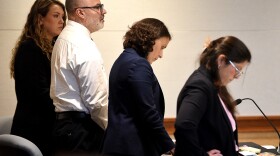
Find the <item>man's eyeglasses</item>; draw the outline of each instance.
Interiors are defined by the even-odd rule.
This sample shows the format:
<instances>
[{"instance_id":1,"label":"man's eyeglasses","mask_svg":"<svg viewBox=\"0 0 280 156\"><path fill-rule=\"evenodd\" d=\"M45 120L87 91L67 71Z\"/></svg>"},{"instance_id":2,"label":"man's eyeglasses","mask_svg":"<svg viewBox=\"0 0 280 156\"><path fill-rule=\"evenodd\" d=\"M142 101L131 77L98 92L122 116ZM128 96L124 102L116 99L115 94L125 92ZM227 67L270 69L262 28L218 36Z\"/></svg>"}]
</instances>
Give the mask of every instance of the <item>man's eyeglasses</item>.
<instances>
[{"instance_id":1,"label":"man's eyeglasses","mask_svg":"<svg viewBox=\"0 0 280 156\"><path fill-rule=\"evenodd\" d=\"M233 62L229 60L229 62L234 68L236 72L235 78L236 77L237 78L241 76L243 73L243 72L238 69Z\"/></svg>"},{"instance_id":2,"label":"man's eyeglasses","mask_svg":"<svg viewBox=\"0 0 280 156\"><path fill-rule=\"evenodd\" d=\"M75 8L77 9L80 8L84 9L88 9L99 10L101 14L102 12L103 14L104 8L104 4L98 4L94 6L89 7L91 6L79 7Z\"/></svg>"}]
</instances>

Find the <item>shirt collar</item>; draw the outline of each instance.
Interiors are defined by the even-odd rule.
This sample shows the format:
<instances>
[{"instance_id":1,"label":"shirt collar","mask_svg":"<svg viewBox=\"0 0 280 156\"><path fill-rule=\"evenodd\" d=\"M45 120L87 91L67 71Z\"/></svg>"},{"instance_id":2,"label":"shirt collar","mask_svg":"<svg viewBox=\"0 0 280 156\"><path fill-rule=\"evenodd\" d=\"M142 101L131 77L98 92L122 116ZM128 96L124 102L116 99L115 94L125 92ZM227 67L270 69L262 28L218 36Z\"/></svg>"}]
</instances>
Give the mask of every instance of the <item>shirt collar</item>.
<instances>
[{"instance_id":1,"label":"shirt collar","mask_svg":"<svg viewBox=\"0 0 280 156\"><path fill-rule=\"evenodd\" d=\"M85 26L77 22L70 20L68 20L67 23L67 25L75 27L77 30L78 28L80 33L84 33L86 35L90 36L91 33L90 32Z\"/></svg>"}]
</instances>

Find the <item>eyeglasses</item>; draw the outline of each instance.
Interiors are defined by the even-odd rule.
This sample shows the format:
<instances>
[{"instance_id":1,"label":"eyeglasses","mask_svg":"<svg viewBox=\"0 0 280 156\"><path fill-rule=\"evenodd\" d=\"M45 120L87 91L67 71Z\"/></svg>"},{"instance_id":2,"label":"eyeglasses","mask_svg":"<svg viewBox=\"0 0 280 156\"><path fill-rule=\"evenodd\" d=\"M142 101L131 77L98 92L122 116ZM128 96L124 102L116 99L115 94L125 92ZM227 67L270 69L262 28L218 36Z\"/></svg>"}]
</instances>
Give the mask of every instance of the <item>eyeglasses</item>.
<instances>
[{"instance_id":1,"label":"eyeglasses","mask_svg":"<svg viewBox=\"0 0 280 156\"><path fill-rule=\"evenodd\" d=\"M89 7L90 6L81 7L77 7L76 9L80 8L85 9L91 9L100 11L102 14L104 10L104 4L97 4L97 5Z\"/></svg>"},{"instance_id":2,"label":"eyeglasses","mask_svg":"<svg viewBox=\"0 0 280 156\"><path fill-rule=\"evenodd\" d=\"M236 72L235 78L236 77L237 78L241 76L243 73L243 72L238 69L233 62L229 60L229 62L234 68Z\"/></svg>"}]
</instances>

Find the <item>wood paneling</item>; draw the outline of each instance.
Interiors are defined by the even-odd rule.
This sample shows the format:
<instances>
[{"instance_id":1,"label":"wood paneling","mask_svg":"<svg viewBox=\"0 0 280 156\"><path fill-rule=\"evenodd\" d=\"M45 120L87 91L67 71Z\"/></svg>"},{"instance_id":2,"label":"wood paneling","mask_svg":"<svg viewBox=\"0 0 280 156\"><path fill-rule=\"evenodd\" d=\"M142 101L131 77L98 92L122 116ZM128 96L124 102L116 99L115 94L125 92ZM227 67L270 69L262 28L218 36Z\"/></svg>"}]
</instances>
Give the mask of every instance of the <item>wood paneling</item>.
<instances>
[{"instance_id":1,"label":"wood paneling","mask_svg":"<svg viewBox=\"0 0 280 156\"><path fill-rule=\"evenodd\" d=\"M237 119L238 129L239 133L244 132L273 132L274 130L270 125L266 119L262 116L238 116ZM165 118L164 121L164 125L166 129L170 135L173 135L174 131L174 128L175 118ZM269 120L274 124L278 131L280 130L280 116L268 116Z\"/></svg>"},{"instance_id":2,"label":"wood paneling","mask_svg":"<svg viewBox=\"0 0 280 156\"><path fill-rule=\"evenodd\" d=\"M165 118L164 121L164 126L167 131L169 135L173 135L175 130L174 126L175 122L175 118Z\"/></svg>"},{"instance_id":3,"label":"wood paneling","mask_svg":"<svg viewBox=\"0 0 280 156\"><path fill-rule=\"evenodd\" d=\"M256 143L260 145L269 145L278 146L279 142L279 139L277 134L267 121L263 116L239 116L241 117L237 117L237 121L239 133L238 134L239 142L252 142ZM164 123L164 125L169 134L173 139L174 137L174 133L175 129L174 128L175 118L165 118ZM268 116L269 120L274 124L278 131L280 131L280 116Z\"/></svg>"},{"instance_id":4,"label":"wood paneling","mask_svg":"<svg viewBox=\"0 0 280 156\"><path fill-rule=\"evenodd\" d=\"M262 116L251 116L245 117L239 116L241 117L237 117L237 121L238 127L239 132L273 132L274 130L267 120ZM268 116L269 119L272 123L277 129L279 132L280 128L280 116Z\"/></svg>"}]
</instances>

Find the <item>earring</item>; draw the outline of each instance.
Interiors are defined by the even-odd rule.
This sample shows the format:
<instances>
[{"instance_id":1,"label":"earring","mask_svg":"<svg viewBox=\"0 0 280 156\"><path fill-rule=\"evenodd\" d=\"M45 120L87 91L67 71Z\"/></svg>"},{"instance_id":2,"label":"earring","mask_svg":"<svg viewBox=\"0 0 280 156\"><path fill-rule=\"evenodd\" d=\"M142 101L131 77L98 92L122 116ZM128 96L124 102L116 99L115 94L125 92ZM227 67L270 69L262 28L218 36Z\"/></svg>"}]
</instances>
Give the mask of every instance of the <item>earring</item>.
<instances>
[{"instance_id":1,"label":"earring","mask_svg":"<svg viewBox=\"0 0 280 156\"><path fill-rule=\"evenodd\" d=\"M218 65L218 69L220 69L221 65Z\"/></svg>"}]
</instances>

